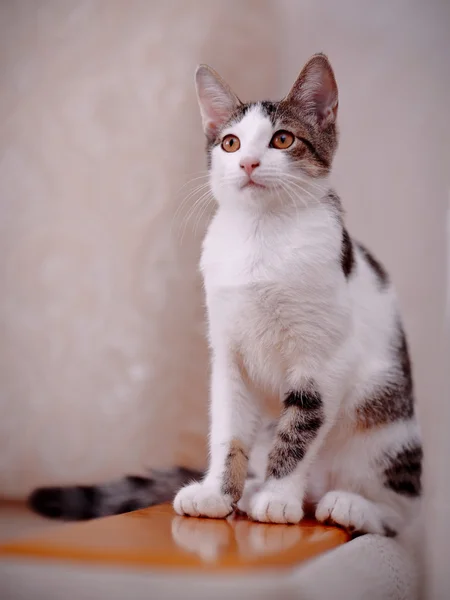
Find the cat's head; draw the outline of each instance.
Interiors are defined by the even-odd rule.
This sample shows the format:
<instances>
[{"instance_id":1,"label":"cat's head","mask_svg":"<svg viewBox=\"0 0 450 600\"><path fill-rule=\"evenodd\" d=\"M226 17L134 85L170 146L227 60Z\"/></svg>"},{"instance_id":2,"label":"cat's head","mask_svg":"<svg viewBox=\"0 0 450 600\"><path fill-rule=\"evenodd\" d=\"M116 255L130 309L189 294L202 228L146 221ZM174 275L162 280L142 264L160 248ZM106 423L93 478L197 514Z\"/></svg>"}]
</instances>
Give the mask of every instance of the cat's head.
<instances>
[{"instance_id":1,"label":"cat's head","mask_svg":"<svg viewBox=\"0 0 450 600\"><path fill-rule=\"evenodd\" d=\"M238 201L261 202L264 198L275 201L295 197L303 190L314 186L319 189L320 178L326 177L329 172L338 141L336 121L338 104L338 91L332 68L326 56L322 54L315 54L306 64L286 97L278 102L259 102L244 104L214 70L205 65L199 66L196 72L196 87L204 129L207 139L207 147L211 186L216 198L220 203L238 199Z\"/></svg>"}]
</instances>

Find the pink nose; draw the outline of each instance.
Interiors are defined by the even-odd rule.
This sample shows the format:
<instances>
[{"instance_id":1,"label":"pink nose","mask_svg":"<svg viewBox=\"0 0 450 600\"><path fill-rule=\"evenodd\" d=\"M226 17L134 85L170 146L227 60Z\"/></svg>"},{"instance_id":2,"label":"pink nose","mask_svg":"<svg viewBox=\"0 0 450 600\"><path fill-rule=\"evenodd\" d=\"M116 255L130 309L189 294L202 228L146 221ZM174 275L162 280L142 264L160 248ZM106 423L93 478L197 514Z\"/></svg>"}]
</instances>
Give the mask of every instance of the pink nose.
<instances>
[{"instance_id":1,"label":"pink nose","mask_svg":"<svg viewBox=\"0 0 450 600\"><path fill-rule=\"evenodd\" d=\"M242 158L240 162L240 167L245 170L246 174L250 176L254 169L255 169L260 166L260 162L257 159L253 158Z\"/></svg>"}]
</instances>

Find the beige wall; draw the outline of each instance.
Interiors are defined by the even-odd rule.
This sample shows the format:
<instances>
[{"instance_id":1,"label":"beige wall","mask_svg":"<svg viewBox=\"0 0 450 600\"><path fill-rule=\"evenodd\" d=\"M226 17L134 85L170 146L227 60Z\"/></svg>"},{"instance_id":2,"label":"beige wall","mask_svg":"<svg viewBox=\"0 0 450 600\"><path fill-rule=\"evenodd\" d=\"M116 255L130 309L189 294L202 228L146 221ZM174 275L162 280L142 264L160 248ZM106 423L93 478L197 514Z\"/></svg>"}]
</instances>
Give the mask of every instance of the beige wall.
<instances>
[{"instance_id":1,"label":"beige wall","mask_svg":"<svg viewBox=\"0 0 450 600\"><path fill-rule=\"evenodd\" d=\"M0 302L0 490L7 495L23 495L38 484L98 480L155 465L170 464L181 459L199 465L205 462L207 355L204 339L201 285L196 274L199 246L205 219L192 218L180 243L183 219L173 217L187 190L180 186L205 168L204 143L193 85L194 68L199 61L211 62L246 95L272 95L276 73L269 2L258 0L247 2L175 1L11 0L0 3L0 272L2 295ZM238 67L245 57L245 70Z\"/></svg>"}]
</instances>

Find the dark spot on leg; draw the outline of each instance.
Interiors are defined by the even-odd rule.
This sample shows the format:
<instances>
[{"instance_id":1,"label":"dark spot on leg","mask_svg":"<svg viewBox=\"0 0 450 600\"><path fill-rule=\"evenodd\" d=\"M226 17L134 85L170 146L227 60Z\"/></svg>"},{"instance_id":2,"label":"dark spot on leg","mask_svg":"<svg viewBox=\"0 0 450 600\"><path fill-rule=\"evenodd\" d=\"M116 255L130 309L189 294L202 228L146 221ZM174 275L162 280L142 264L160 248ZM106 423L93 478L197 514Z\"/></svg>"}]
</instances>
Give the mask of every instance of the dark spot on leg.
<instances>
[{"instance_id":1,"label":"dark spot on leg","mask_svg":"<svg viewBox=\"0 0 450 600\"><path fill-rule=\"evenodd\" d=\"M395 538L397 535L397 531L394 530L385 524L383 526L384 531L384 535L387 537Z\"/></svg>"},{"instance_id":2,"label":"dark spot on leg","mask_svg":"<svg viewBox=\"0 0 450 600\"><path fill-rule=\"evenodd\" d=\"M311 385L311 389L300 392L291 392L286 396L284 411L280 418L274 443L270 453L267 471L267 477L282 478L294 471L298 464L304 457L309 446L316 436L324 420L322 401L319 393Z\"/></svg>"},{"instance_id":3,"label":"dark spot on leg","mask_svg":"<svg viewBox=\"0 0 450 600\"><path fill-rule=\"evenodd\" d=\"M388 457L388 465L384 471L385 480L384 485L399 494L411 497L418 497L421 493L421 481L423 452L421 446L418 444L412 447L406 448Z\"/></svg>"},{"instance_id":4,"label":"dark spot on leg","mask_svg":"<svg viewBox=\"0 0 450 600\"><path fill-rule=\"evenodd\" d=\"M310 411L317 410L321 409L322 405L322 401L320 395L317 391L313 390L311 391L291 392L285 397L284 404L285 408L294 407L304 411Z\"/></svg>"},{"instance_id":5,"label":"dark spot on leg","mask_svg":"<svg viewBox=\"0 0 450 600\"><path fill-rule=\"evenodd\" d=\"M224 495L230 495L235 503L241 498L245 482L247 476L248 464L249 459L246 451L243 446L242 442L236 439L232 440L226 461L221 490Z\"/></svg>"}]
</instances>

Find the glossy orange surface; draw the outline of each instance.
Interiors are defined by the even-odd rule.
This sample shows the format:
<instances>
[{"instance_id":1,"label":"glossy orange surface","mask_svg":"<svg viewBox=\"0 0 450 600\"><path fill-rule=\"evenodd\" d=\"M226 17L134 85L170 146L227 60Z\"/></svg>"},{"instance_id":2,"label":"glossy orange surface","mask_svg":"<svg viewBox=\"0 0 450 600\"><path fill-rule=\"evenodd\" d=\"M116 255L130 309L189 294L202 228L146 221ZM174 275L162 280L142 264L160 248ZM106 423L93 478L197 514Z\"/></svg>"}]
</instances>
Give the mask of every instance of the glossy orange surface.
<instances>
[{"instance_id":1,"label":"glossy orange surface","mask_svg":"<svg viewBox=\"0 0 450 600\"><path fill-rule=\"evenodd\" d=\"M0 544L0 557L18 556L51 560L67 560L152 568L187 568L200 570L253 569L272 567L291 567L348 541L348 535L341 529L321 525L313 521L305 521L298 525L282 525L254 523L242 517L234 517L227 520L218 520L182 517L175 514L170 505L162 505L130 513L76 524L65 524L45 531L33 537Z\"/></svg>"}]
</instances>

